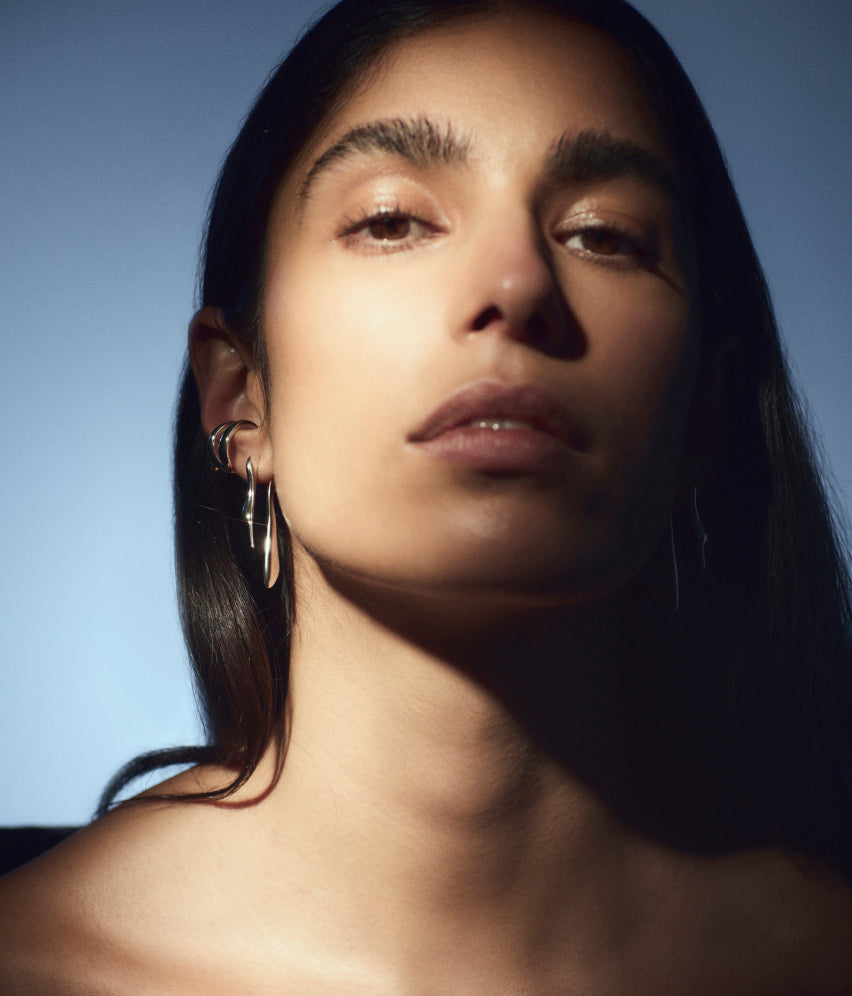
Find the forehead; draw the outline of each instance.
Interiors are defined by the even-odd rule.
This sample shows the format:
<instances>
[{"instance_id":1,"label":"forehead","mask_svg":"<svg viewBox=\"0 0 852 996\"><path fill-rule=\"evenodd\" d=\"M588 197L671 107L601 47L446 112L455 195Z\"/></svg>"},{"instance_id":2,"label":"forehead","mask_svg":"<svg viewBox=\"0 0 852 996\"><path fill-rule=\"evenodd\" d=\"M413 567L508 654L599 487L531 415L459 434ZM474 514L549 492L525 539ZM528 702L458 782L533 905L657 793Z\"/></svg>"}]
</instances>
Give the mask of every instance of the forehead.
<instances>
[{"instance_id":1,"label":"forehead","mask_svg":"<svg viewBox=\"0 0 852 996\"><path fill-rule=\"evenodd\" d=\"M303 159L304 163L348 131L372 120L422 116L449 123L474 139L472 154L487 152L476 139L486 140L492 150L551 144L557 135L593 129L637 144L670 160L664 133L643 94L637 71L619 44L594 27L550 13L526 9L460 19L393 43L369 68L344 103L323 122Z\"/></svg>"}]
</instances>

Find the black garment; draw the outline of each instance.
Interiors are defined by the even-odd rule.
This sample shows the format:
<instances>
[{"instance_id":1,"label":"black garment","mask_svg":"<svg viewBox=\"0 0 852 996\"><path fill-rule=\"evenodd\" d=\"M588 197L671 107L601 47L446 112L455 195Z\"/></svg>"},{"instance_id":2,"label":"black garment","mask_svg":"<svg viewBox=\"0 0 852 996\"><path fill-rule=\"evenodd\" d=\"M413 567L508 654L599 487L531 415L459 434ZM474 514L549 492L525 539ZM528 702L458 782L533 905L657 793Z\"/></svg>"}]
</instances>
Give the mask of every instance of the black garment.
<instances>
[{"instance_id":1,"label":"black garment","mask_svg":"<svg viewBox=\"0 0 852 996\"><path fill-rule=\"evenodd\" d=\"M81 827L75 826L25 826L21 827L0 827L0 876L37 857L69 836Z\"/></svg>"}]
</instances>

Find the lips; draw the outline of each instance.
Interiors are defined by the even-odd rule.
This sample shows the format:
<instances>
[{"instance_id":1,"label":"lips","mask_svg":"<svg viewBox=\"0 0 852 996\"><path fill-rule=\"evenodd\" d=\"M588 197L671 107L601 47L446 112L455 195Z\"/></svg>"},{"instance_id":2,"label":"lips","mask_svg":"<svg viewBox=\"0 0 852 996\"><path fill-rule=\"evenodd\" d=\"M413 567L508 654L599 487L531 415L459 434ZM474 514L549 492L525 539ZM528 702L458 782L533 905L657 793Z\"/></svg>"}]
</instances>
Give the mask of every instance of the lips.
<instances>
[{"instance_id":1,"label":"lips","mask_svg":"<svg viewBox=\"0 0 852 996\"><path fill-rule=\"evenodd\" d=\"M491 381L481 381L459 389L440 404L407 439L423 455L476 472L503 475L537 475L563 469L583 447L583 440L576 421L567 408L546 391L534 385L510 386Z\"/></svg>"},{"instance_id":2,"label":"lips","mask_svg":"<svg viewBox=\"0 0 852 996\"><path fill-rule=\"evenodd\" d=\"M409 437L410 442L427 442L456 429L467 428L500 432L531 430L551 436L574 449L583 449L576 422L571 413L548 392L534 385L509 386L490 381L481 381L457 390L438 406Z\"/></svg>"}]
</instances>

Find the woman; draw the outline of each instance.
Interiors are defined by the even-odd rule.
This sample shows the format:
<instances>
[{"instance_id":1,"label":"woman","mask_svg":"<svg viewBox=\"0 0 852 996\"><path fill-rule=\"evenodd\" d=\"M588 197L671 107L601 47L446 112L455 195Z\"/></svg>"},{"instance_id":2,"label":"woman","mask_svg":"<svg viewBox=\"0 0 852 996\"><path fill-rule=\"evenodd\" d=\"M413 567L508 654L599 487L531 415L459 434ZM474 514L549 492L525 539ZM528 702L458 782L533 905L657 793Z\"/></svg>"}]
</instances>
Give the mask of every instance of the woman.
<instances>
[{"instance_id":1,"label":"woman","mask_svg":"<svg viewBox=\"0 0 852 996\"><path fill-rule=\"evenodd\" d=\"M210 211L201 307L190 326L190 366L180 402L175 477L183 613L209 732L210 748L143 759L117 779L181 756L201 763L99 821L4 884L4 992L572 993L840 993L852 983L850 865L848 580L789 387L759 269L709 124L672 54L638 14L620 3L382 2L365 11L344 0L298 46L266 87L228 158Z\"/></svg>"}]
</instances>

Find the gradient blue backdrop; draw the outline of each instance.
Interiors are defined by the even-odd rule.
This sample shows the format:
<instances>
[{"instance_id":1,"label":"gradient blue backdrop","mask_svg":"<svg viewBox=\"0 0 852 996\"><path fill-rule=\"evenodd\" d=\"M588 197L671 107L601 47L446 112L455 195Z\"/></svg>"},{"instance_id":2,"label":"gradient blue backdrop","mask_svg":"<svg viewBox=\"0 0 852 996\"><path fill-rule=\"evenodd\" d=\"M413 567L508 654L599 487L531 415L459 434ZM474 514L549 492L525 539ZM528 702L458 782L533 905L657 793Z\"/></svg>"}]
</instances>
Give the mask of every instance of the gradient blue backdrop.
<instances>
[{"instance_id":1,"label":"gradient blue backdrop","mask_svg":"<svg viewBox=\"0 0 852 996\"><path fill-rule=\"evenodd\" d=\"M79 822L88 819L104 782L121 763L141 750L198 740L199 732L174 603L169 472L170 421L193 295L197 251L206 199L223 156L264 77L320 5L308 2L0 0L0 321L2 329L2 450L6 485L2 488L0 611L0 822ZM667 36L698 86L721 138L767 274L794 367L811 402L846 513L852 496L850 286L849 260L852 62L852 7L847 0L716 0L712 5L673 0L642 0L638 5Z\"/></svg>"}]
</instances>

